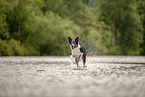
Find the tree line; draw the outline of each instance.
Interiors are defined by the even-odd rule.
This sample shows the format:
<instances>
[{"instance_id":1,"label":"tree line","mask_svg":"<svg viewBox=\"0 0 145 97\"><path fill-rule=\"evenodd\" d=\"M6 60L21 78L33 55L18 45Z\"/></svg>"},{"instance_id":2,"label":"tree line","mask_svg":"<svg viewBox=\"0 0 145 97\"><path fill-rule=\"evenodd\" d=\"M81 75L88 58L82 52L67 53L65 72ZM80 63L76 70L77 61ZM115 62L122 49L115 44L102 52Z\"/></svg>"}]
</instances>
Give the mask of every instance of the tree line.
<instances>
[{"instance_id":1,"label":"tree line","mask_svg":"<svg viewBox=\"0 0 145 97\"><path fill-rule=\"evenodd\" d=\"M67 37L75 38L76 36L80 36L80 42L87 50L87 55L145 55L145 0L0 0L0 56L4 56L19 55L23 56L34 55L69 55L70 51L67 39Z\"/></svg>"}]
</instances>

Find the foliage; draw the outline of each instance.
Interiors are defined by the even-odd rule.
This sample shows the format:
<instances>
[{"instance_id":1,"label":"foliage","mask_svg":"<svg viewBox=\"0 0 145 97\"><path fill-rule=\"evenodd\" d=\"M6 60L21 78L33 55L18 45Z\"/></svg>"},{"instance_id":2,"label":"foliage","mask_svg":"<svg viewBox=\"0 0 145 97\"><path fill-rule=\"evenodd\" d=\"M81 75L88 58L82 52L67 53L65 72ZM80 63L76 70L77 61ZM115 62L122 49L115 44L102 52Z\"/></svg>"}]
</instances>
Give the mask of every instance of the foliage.
<instances>
[{"instance_id":1,"label":"foliage","mask_svg":"<svg viewBox=\"0 0 145 97\"><path fill-rule=\"evenodd\" d=\"M23 55L24 53L21 46L20 47L19 42L13 39L9 40L2 40L4 41L0 40L0 55L6 55L10 56L15 55Z\"/></svg>"},{"instance_id":2,"label":"foliage","mask_svg":"<svg viewBox=\"0 0 145 97\"><path fill-rule=\"evenodd\" d=\"M66 51L66 49L68 45L66 45L67 43L67 36L74 37L75 33L77 36L77 32L81 32L80 31L79 27L78 27L71 21L67 19L63 19L59 16L58 15L51 12L50 12L46 14L48 15L47 16L43 16L39 17L37 16L33 17L34 20L31 25L30 23L30 28L27 28L33 33L31 33L26 41L29 44L34 45L37 50L43 55L48 55L46 54L52 55L57 54L61 55L65 54L65 55L67 54L69 50L67 49Z\"/></svg>"},{"instance_id":3,"label":"foliage","mask_svg":"<svg viewBox=\"0 0 145 97\"><path fill-rule=\"evenodd\" d=\"M6 21L6 16L7 18L6 12L10 11L17 3L17 1L9 0L1 0L0 3L0 37L1 39L5 39L9 38L9 27L7 22Z\"/></svg>"},{"instance_id":4,"label":"foliage","mask_svg":"<svg viewBox=\"0 0 145 97\"><path fill-rule=\"evenodd\" d=\"M138 1L137 4L137 10L140 16L142 22L143 36L143 41L141 45L141 49L142 48L140 53L141 55L145 55L145 0L136 0Z\"/></svg>"},{"instance_id":5,"label":"foliage","mask_svg":"<svg viewBox=\"0 0 145 97\"><path fill-rule=\"evenodd\" d=\"M93 55L116 54L123 55L121 54L130 55L135 55L144 54L145 41L144 18L144 4L145 4L144 0L1 0L0 3L0 55L69 55L70 51L67 38L68 36L74 38L79 35L80 39L80 43L87 48L87 55ZM115 46L112 47L112 38L115 42Z\"/></svg>"},{"instance_id":6,"label":"foliage","mask_svg":"<svg viewBox=\"0 0 145 97\"><path fill-rule=\"evenodd\" d=\"M141 25L140 18L137 12L136 11L136 4L135 0L129 0L131 1L125 0L118 1L116 0L104 0L100 6L101 14L100 16L103 21L112 28L112 45L114 46L116 44L120 46L122 53L126 55L131 53L129 52L132 51L133 51L135 55L136 53L138 56L139 52L135 52L138 51L140 48L140 44L142 40Z\"/></svg>"},{"instance_id":7,"label":"foliage","mask_svg":"<svg viewBox=\"0 0 145 97\"><path fill-rule=\"evenodd\" d=\"M1 39L5 39L9 38L9 35L8 30L9 32L8 24L6 22L6 15L2 13L0 15L1 20L0 21L0 29L1 27L0 32L0 37Z\"/></svg>"},{"instance_id":8,"label":"foliage","mask_svg":"<svg viewBox=\"0 0 145 97\"><path fill-rule=\"evenodd\" d=\"M26 22L28 21L29 17L31 17L30 9L27 8L27 4L29 4L28 0L19 0L18 4L13 8L14 9L8 12L7 13L7 21L9 24L10 30L11 34L10 32L10 37L16 39L14 40L19 40L22 45L23 43L23 42L27 37L29 33L29 32L26 28L26 24L27 26Z\"/></svg>"}]
</instances>

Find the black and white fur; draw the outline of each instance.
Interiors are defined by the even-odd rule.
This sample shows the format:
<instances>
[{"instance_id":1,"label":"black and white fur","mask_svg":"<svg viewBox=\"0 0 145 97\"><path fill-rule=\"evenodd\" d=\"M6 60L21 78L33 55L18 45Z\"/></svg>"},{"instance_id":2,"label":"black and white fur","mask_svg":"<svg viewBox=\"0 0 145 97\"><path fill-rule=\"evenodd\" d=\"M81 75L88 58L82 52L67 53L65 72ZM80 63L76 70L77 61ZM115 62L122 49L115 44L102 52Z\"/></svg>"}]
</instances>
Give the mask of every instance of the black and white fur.
<instances>
[{"instance_id":1,"label":"black and white fur","mask_svg":"<svg viewBox=\"0 0 145 97\"><path fill-rule=\"evenodd\" d=\"M77 67L79 67L79 61L81 61L82 59L83 65L85 68L86 58L86 51L84 47L79 44L79 37L75 37L77 38L74 40L72 40L69 36L68 39L71 51L71 55L70 56L74 64L77 64Z\"/></svg>"}]
</instances>

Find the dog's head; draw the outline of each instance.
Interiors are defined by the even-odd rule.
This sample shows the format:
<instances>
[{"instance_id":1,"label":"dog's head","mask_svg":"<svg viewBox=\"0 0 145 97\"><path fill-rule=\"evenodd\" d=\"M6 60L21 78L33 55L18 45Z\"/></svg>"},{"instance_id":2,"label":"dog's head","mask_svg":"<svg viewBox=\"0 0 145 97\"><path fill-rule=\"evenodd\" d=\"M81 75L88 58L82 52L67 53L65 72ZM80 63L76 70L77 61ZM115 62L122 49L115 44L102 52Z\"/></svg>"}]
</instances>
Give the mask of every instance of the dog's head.
<instances>
[{"instance_id":1,"label":"dog's head","mask_svg":"<svg viewBox=\"0 0 145 97\"><path fill-rule=\"evenodd\" d=\"M77 48L79 43L79 36L78 38L77 36L75 40L72 40L69 36L68 39L70 46L71 49Z\"/></svg>"}]
</instances>

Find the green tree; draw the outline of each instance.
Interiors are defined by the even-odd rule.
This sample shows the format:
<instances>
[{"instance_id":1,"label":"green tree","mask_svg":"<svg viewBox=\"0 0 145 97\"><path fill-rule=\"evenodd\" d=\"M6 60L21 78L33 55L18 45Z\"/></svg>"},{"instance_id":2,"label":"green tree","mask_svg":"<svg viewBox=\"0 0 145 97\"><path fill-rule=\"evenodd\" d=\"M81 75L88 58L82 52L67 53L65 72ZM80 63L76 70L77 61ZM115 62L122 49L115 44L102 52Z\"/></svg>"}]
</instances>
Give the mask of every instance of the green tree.
<instances>
[{"instance_id":1,"label":"green tree","mask_svg":"<svg viewBox=\"0 0 145 97\"><path fill-rule=\"evenodd\" d=\"M64 18L68 18L73 21L82 29L83 33L87 36L90 30L95 28L98 29L99 27L100 22L97 19L96 13L94 13L94 9L92 8L90 8L86 5L80 0L58 0L60 1L56 0L44 0L45 2L43 10L44 13L48 11L51 11L57 14L61 17Z\"/></svg>"},{"instance_id":2,"label":"green tree","mask_svg":"<svg viewBox=\"0 0 145 97\"><path fill-rule=\"evenodd\" d=\"M0 17L1 18L0 21L0 39L4 40L5 39L9 38L9 29L8 25L6 21L6 15L5 14L1 12Z\"/></svg>"},{"instance_id":3,"label":"green tree","mask_svg":"<svg viewBox=\"0 0 145 97\"><path fill-rule=\"evenodd\" d=\"M100 11L101 9L100 17L104 22L112 28L112 46L115 46L115 44L120 45L122 50L122 53L125 54L138 54L140 53L136 51L140 51L139 44L140 44L142 39L141 34L141 29L140 18L136 11L136 4L135 0L102 0L100 6ZM136 53L133 53L134 52Z\"/></svg>"},{"instance_id":4,"label":"green tree","mask_svg":"<svg viewBox=\"0 0 145 97\"><path fill-rule=\"evenodd\" d=\"M29 31L27 31L26 26L27 25L26 22L28 21L29 17L31 17L30 9L28 9L28 4L30 3L29 0L18 0L18 4L13 8L14 9L8 12L7 13L7 22L9 23L10 33L10 37L16 39L17 41L18 39L21 44L22 44L24 40L25 40L29 33Z\"/></svg>"},{"instance_id":5,"label":"green tree","mask_svg":"<svg viewBox=\"0 0 145 97\"><path fill-rule=\"evenodd\" d=\"M123 8L124 4L121 4L124 2L117 0L102 0L100 4L100 8L99 8L101 12L100 13L101 20L102 20L108 25L112 28L112 46L115 46L116 40L116 33L119 22L123 20L124 16L123 17L124 13Z\"/></svg>"},{"instance_id":6,"label":"green tree","mask_svg":"<svg viewBox=\"0 0 145 97\"><path fill-rule=\"evenodd\" d=\"M6 21L7 16L6 13L13 9L13 7L17 5L17 0L13 1L14 0L1 0L0 3L0 37L2 40L10 38L9 37L9 26L7 22Z\"/></svg>"},{"instance_id":7,"label":"green tree","mask_svg":"<svg viewBox=\"0 0 145 97\"><path fill-rule=\"evenodd\" d=\"M141 50L141 55L145 55L145 0L137 0L137 10L141 18L143 31L143 41L141 45L142 51Z\"/></svg>"}]
</instances>

